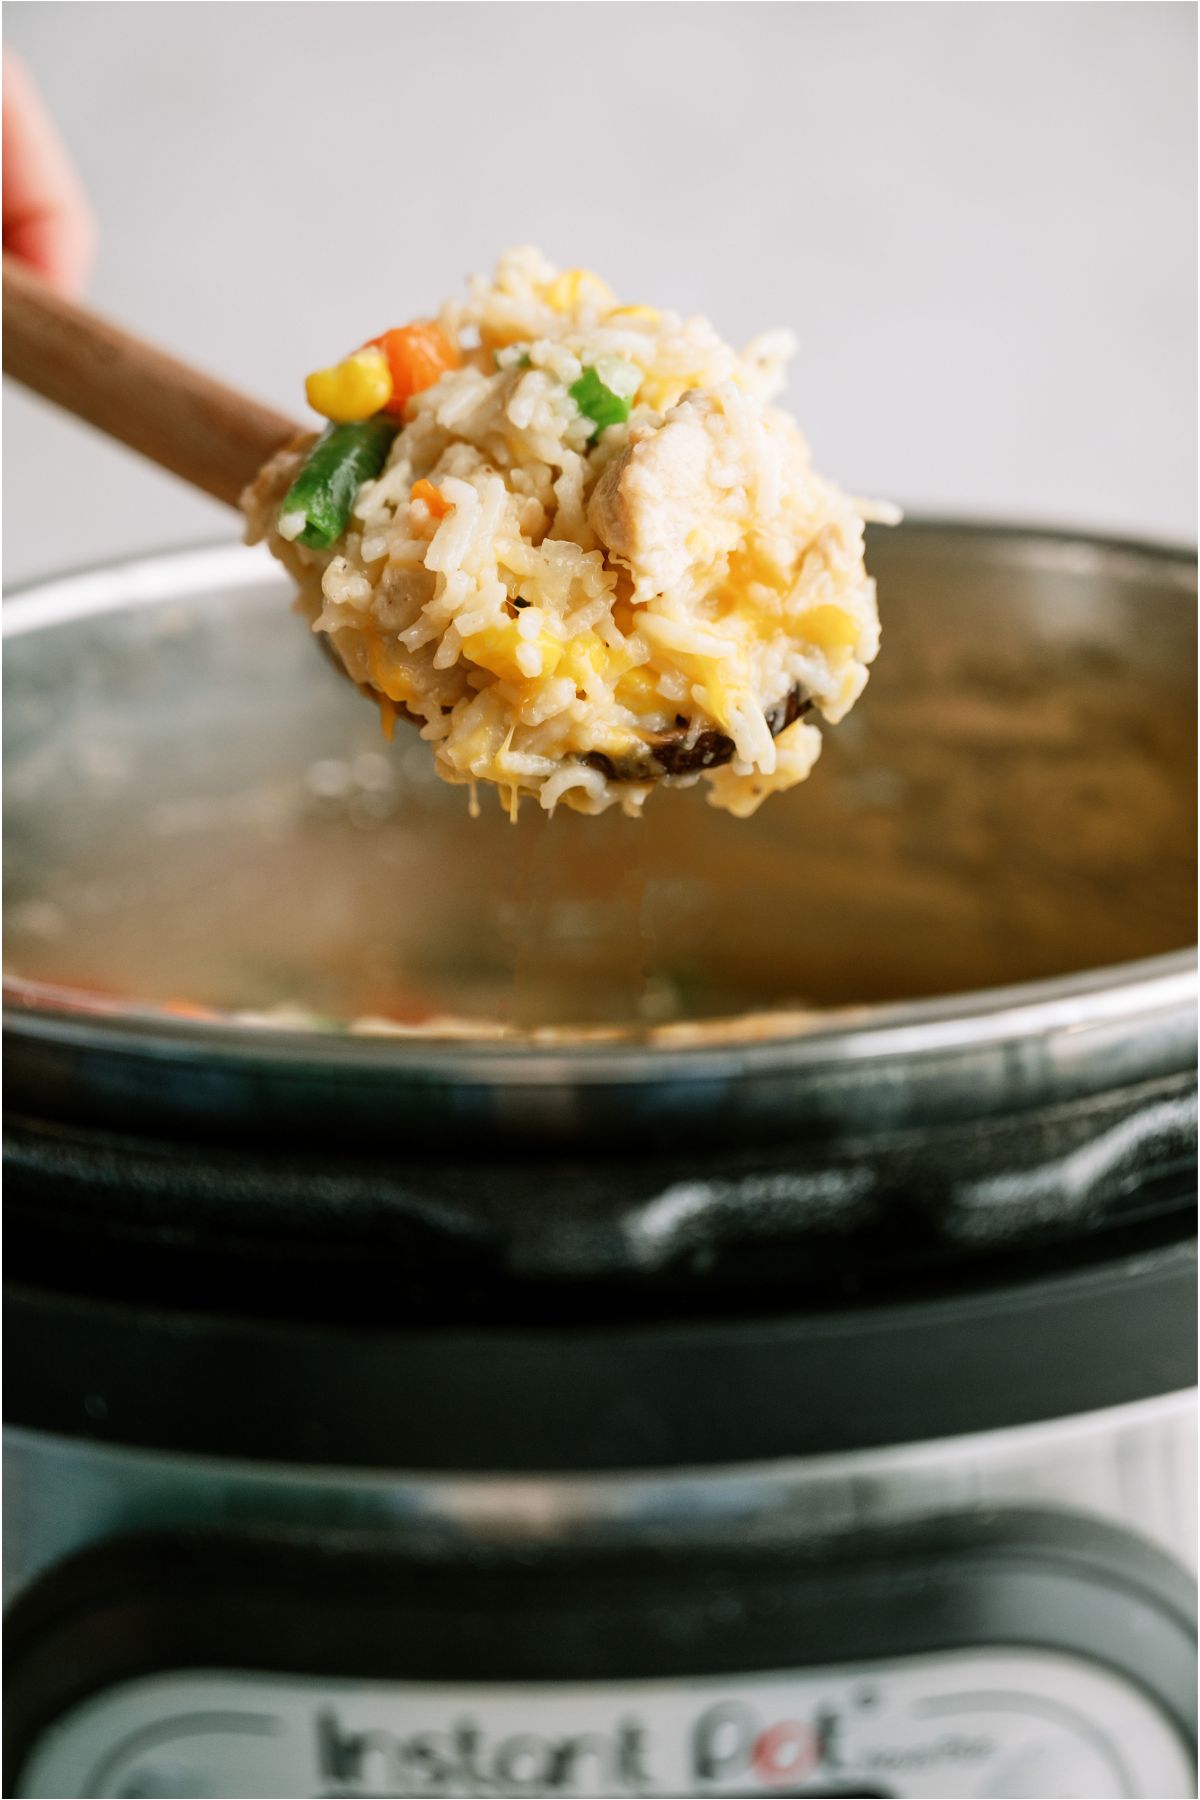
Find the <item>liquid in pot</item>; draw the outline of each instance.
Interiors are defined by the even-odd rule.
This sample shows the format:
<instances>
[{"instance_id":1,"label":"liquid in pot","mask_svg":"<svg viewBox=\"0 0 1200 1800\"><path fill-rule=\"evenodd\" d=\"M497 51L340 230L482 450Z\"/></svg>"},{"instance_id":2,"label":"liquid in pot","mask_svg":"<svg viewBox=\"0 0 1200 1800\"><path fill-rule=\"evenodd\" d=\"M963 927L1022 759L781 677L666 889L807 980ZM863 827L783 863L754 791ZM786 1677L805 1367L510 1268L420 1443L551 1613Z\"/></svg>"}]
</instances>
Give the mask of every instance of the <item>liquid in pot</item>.
<instances>
[{"instance_id":1,"label":"liquid in pot","mask_svg":"<svg viewBox=\"0 0 1200 1800\"><path fill-rule=\"evenodd\" d=\"M367 1015L411 1025L458 1018L511 1027L650 1024L780 1009L868 1006L1064 975L1185 947L1194 917L1194 717L1184 604L1142 580L1106 580L1055 545L1039 560L993 564L984 539L945 547L917 529L874 537L885 645L859 709L829 736L813 779L743 823L716 813L698 792L655 795L644 819L546 817L527 804L515 828L495 807L470 820L465 793L436 782L425 745L401 729L389 750L368 708L314 656L278 582L257 579L19 634L8 649L7 970L20 979L143 1003L261 1012L285 1005L339 1024Z\"/></svg>"}]
</instances>

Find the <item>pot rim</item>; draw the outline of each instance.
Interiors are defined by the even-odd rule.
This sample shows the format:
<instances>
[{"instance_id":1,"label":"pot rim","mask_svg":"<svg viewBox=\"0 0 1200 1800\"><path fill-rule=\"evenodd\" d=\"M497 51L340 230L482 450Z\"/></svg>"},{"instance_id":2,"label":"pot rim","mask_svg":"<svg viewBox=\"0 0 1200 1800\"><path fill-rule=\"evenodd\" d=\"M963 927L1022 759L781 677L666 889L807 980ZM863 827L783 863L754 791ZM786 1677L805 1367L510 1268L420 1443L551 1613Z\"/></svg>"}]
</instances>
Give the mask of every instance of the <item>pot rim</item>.
<instances>
[{"instance_id":1,"label":"pot rim","mask_svg":"<svg viewBox=\"0 0 1200 1800\"><path fill-rule=\"evenodd\" d=\"M178 1019L128 1011L83 1016L21 997L36 984L5 983L4 1034L62 1048L209 1064L355 1070L441 1076L499 1086L636 1080L640 1076L726 1078L760 1072L793 1072L1060 1039L1113 1028L1129 1030L1146 1021L1195 1011L1196 954L1180 952L1071 976L932 1000L821 1011L806 1025L799 1017L763 1014L763 1037L731 1036L739 1021L702 1022L694 1028L698 1043L656 1042L649 1033L596 1042L572 1035L569 1027L555 1043L513 1037L482 1041L450 1037L373 1035Z\"/></svg>"},{"instance_id":2,"label":"pot rim","mask_svg":"<svg viewBox=\"0 0 1200 1800\"><path fill-rule=\"evenodd\" d=\"M1183 1020L1195 1007L1196 951L1183 950L1070 975L926 1000L800 1012L760 1013L686 1028L699 1041L680 1043L678 1026L603 1039L566 1027L552 1043L537 1037L476 1038L360 1034L161 1017L151 1010L80 1013L52 999L71 990L4 978L5 1037L81 1051L111 1052L179 1063L307 1067L477 1081L491 1086L625 1082L642 1076L716 1079L926 1056L1108 1032L1168 1014ZM262 549L212 542L131 558L18 584L4 605L0 631L4 639L110 611L166 602L194 589L204 575L266 584L280 579L277 566ZM1009 560L1064 561L1077 572L1106 571L1127 560L1173 570L1180 590L1196 591L1195 551L1191 547L1035 524L919 515L904 520L907 531L1001 543ZM114 578L124 576L116 601Z\"/></svg>"}]
</instances>

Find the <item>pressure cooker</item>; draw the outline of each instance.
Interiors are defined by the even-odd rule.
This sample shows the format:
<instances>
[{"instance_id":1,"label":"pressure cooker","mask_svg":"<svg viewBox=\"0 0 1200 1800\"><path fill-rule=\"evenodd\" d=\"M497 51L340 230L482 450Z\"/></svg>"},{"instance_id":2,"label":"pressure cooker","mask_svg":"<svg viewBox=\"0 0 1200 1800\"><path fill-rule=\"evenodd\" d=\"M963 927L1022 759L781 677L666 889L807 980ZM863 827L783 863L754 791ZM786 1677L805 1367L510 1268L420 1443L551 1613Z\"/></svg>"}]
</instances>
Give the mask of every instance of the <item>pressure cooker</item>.
<instances>
[{"instance_id":1,"label":"pressure cooker","mask_svg":"<svg viewBox=\"0 0 1200 1800\"><path fill-rule=\"evenodd\" d=\"M643 820L480 816L434 778L415 732L384 746L369 708L314 655L279 572L258 552L214 546L43 582L6 603L7 1789L17 1795L1188 1795L1195 1792L1194 1015L1194 560L1183 551L1030 528L919 522L871 535L885 645L867 692L805 785L741 823L687 793L654 795Z\"/></svg>"}]
</instances>

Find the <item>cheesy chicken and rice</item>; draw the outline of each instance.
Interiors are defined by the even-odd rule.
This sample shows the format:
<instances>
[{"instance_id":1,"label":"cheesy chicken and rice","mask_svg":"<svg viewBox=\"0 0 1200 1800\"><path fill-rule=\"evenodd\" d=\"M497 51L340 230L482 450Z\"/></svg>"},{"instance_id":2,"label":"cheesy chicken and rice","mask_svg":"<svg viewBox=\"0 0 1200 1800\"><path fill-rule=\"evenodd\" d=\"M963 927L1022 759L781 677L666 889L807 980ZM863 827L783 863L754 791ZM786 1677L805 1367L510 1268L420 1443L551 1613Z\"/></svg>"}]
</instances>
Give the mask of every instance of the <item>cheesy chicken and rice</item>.
<instances>
[{"instance_id":1,"label":"cheesy chicken and rice","mask_svg":"<svg viewBox=\"0 0 1200 1800\"><path fill-rule=\"evenodd\" d=\"M773 405L792 346L788 333L768 333L736 352L702 319L619 302L603 281L582 269L559 271L534 249L506 253L492 280L474 279L466 302L448 302L436 318L388 334L308 381L309 400L332 421L323 439L291 447L271 462L245 500L251 539L265 538L299 583L300 606L355 681L379 701L389 731L397 711L418 723L447 782L494 785L514 816L521 796L594 814L615 804L637 814L655 785L707 781L710 802L741 817L808 774L821 748L810 710L836 723L860 695L880 640L874 587L863 562L864 519L883 516L816 475L795 423Z\"/></svg>"}]
</instances>

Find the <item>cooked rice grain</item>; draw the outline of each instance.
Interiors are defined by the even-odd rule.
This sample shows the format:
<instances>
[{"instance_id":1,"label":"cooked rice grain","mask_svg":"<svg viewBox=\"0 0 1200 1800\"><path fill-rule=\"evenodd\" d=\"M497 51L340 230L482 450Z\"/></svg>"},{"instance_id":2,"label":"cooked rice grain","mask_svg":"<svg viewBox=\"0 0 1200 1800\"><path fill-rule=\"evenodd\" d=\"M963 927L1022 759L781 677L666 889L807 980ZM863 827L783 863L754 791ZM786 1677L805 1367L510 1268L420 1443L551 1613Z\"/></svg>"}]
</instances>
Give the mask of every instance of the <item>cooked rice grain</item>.
<instances>
[{"instance_id":1,"label":"cooked rice grain","mask_svg":"<svg viewBox=\"0 0 1200 1800\"><path fill-rule=\"evenodd\" d=\"M726 765L662 781L707 781L711 802L741 817L808 774L820 750L820 732L799 720L773 740L766 715L794 689L831 723L842 717L862 690L880 639L874 586L863 564L863 519L893 514L851 500L813 471L805 444L789 417L771 405L793 346L788 333L764 333L738 354L704 321L646 307L621 307L598 277L554 268L534 249L506 253L491 281L474 278L466 304L447 303L438 322L460 345L464 364L412 399L381 476L360 488L347 534L332 551L311 551L280 532L275 514L304 454L289 450L271 463L246 497L250 540L265 538L299 583L301 607L356 681L417 721L447 782L495 785L513 815L523 794L593 814L615 804L637 814L656 782L612 779L587 757L630 768L662 734L722 732L734 746ZM588 369L631 408L628 419L598 432L569 391ZM423 480L438 490L443 517L412 489Z\"/></svg>"}]
</instances>

